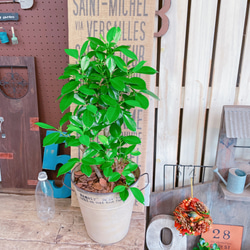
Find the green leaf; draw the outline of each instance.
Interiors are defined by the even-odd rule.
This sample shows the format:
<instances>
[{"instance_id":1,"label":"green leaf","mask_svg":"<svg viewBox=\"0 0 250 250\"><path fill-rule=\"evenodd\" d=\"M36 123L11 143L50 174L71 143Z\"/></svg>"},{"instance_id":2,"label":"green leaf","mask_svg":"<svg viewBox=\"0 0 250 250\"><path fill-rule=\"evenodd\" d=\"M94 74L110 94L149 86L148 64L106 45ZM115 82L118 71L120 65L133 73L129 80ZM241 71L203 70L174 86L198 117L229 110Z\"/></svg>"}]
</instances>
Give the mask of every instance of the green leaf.
<instances>
[{"instance_id":1,"label":"green leaf","mask_svg":"<svg viewBox=\"0 0 250 250\"><path fill-rule=\"evenodd\" d=\"M148 89L146 87L146 82L141 78L137 77L133 77L128 79L128 84L131 85L132 88L139 90L144 90Z\"/></svg>"},{"instance_id":2,"label":"green leaf","mask_svg":"<svg viewBox=\"0 0 250 250\"><path fill-rule=\"evenodd\" d=\"M75 93L71 92L67 94L61 99L60 103L59 107L60 105L60 109L62 113L72 104L74 98L74 94Z\"/></svg>"},{"instance_id":3,"label":"green leaf","mask_svg":"<svg viewBox=\"0 0 250 250\"><path fill-rule=\"evenodd\" d=\"M90 165L95 165L96 163L95 159L90 157L85 157L81 159L81 161L83 164Z\"/></svg>"},{"instance_id":4,"label":"green leaf","mask_svg":"<svg viewBox=\"0 0 250 250\"><path fill-rule=\"evenodd\" d=\"M98 138L103 144L108 145L109 143L108 138L106 136L102 135L98 135Z\"/></svg>"},{"instance_id":5,"label":"green leaf","mask_svg":"<svg viewBox=\"0 0 250 250\"><path fill-rule=\"evenodd\" d=\"M102 163L101 169L109 168L113 165L114 161L114 160L110 161L106 161L103 165Z\"/></svg>"},{"instance_id":6,"label":"green leaf","mask_svg":"<svg viewBox=\"0 0 250 250\"><path fill-rule=\"evenodd\" d=\"M144 205L144 197L142 193L139 189L134 187L130 187L130 189L137 201L138 201Z\"/></svg>"},{"instance_id":7,"label":"green leaf","mask_svg":"<svg viewBox=\"0 0 250 250\"><path fill-rule=\"evenodd\" d=\"M100 86L98 84L92 83L89 85L90 90L91 89L98 89Z\"/></svg>"},{"instance_id":8,"label":"green leaf","mask_svg":"<svg viewBox=\"0 0 250 250\"><path fill-rule=\"evenodd\" d=\"M97 45L104 46L106 45L99 39L94 37L88 37L88 40Z\"/></svg>"},{"instance_id":9,"label":"green leaf","mask_svg":"<svg viewBox=\"0 0 250 250\"><path fill-rule=\"evenodd\" d=\"M137 128L136 121L135 123L134 119L127 115L123 113L124 122L128 129L134 132L136 131L136 126Z\"/></svg>"},{"instance_id":10,"label":"green leaf","mask_svg":"<svg viewBox=\"0 0 250 250\"><path fill-rule=\"evenodd\" d=\"M66 138L67 144L67 146L76 147L81 145L81 142L80 144L78 137L77 139L73 137L68 137L70 138Z\"/></svg>"},{"instance_id":11,"label":"green leaf","mask_svg":"<svg viewBox=\"0 0 250 250\"><path fill-rule=\"evenodd\" d=\"M133 72L137 73L138 71L138 69L139 71L142 67L146 62L147 61L142 61L138 63L132 70Z\"/></svg>"},{"instance_id":12,"label":"green leaf","mask_svg":"<svg viewBox=\"0 0 250 250\"><path fill-rule=\"evenodd\" d=\"M68 93L76 89L80 83L79 81L70 81L64 85L61 90L61 94L63 94L63 95Z\"/></svg>"},{"instance_id":13,"label":"green leaf","mask_svg":"<svg viewBox=\"0 0 250 250\"><path fill-rule=\"evenodd\" d=\"M129 105L135 107L141 107L142 108L140 103L138 102L140 101L132 100L125 100L124 102Z\"/></svg>"},{"instance_id":14,"label":"green leaf","mask_svg":"<svg viewBox=\"0 0 250 250\"><path fill-rule=\"evenodd\" d=\"M59 75L58 79L66 79L70 78L70 74L64 74L60 76Z\"/></svg>"},{"instance_id":15,"label":"green leaf","mask_svg":"<svg viewBox=\"0 0 250 250\"><path fill-rule=\"evenodd\" d=\"M52 126L42 122L36 122L35 124L40 127L44 129L56 129L56 128Z\"/></svg>"},{"instance_id":16,"label":"green leaf","mask_svg":"<svg viewBox=\"0 0 250 250\"><path fill-rule=\"evenodd\" d=\"M83 158L90 158L95 156L98 152L99 151L95 151L97 150L91 148L87 148L84 153L83 156ZM93 164L95 164L94 162Z\"/></svg>"},{"instance_id":17,"label":"green leaf","mask_svg":"<svg viewBox=\"0 0 250 250\"><path fill-rule=\"evenodd\" d=\"M87 110L88 110L94 114L96 114L98 110L98 108L96 106L92 105L88 105L86 106Z\"/></svg>"},{"instance_id":18,"label":"green leaf","mask_svg":"<svg viewBox=\"0 0 250 250\"><path fill-rule=\"evenodd\" d=\"M135 60L139 60L138 59L135 53L128 49L124 48L119 48L119 52L120 51L125 55L130 58Z\"/></svg>"},{"instance_id":19,"label":"green leaf","mask_svg":"<svg viewBox=\"0 0 250 250\"><path fill-rule=\"evenodd\" d=\"M113 72L116 66L116 64L113 58L111 57L110 57L106 59L106 64L111 74Z\"/></svg>"},{"instance_id":20,"label":"green leaf","mask_svg":"<svg viewBox=\"0 0 250 250\"><path fill-rule=\"evenodd\" d=\"M111 30L110 28L107 34L106 38L109 43L113 40L116 32L116 27L112 27Z\"/></svg>"},{"instance_id":21,"label":"green leaf","mask_svg":"<svg viewBox=\"0 0 250 250\"><path fill-rule=\"evenodd\" d=\"M127 66L123 59L117 56L113 56L113 58L115 62L119 69L120 69L124 72L127 72Z\"/></svg>"},{"instance_id":22,"label":"green leaf","mask_svg":"<svg viewBox=\"0 0 250 250\"><path fill-rule=\"evenodd\" d=\"M92 168L88 165L82 164L81 167L81 171L86 175L87 175L89 178L92 173Z\"/></svg>"},{"instance_id":23,"label":"green leaf","mask_svg":"<svg viewBox=\"0 0 250 250\"><path fill-rule=\"evenodd\" d=\"M125 186L121 185L117 185L113 190L114 193L118 192L122 192L127 188Z\"/></svg>"},{"instance_id":24,"label":"green leaf","mask_svg":"<svg viewBox=\"0 0 250 250\"><path fill-rule=\"evenodd\" d=\"M149 101L148 98L143 95L139 93L137 93L136 96L136 102L137 100L140 104L140 105L143 109L147 109L149 105Z\"/></svg>"},{"instance_id":25,"label":"green leaf","mask_svg":"<svg viewBox=\"0 0 250 250\"><path fill-rule=\"evenodd\" d=\"M92 148L98 151L103 150L102 146L96 142L91 142L89 146L91 147L89 148Z\"/></svg>"},{"instance_id":26,"label":"green leaf","mask_svg":"<svg viewBox=\"0 0 250 250\"><path fill-rule=\"evenodd\" d=\"M117 101L119 101L119 96L120 98L119 93L119 91L115 90L112 86L109 88L108 89L108 94L109 96Z\"/></svg>"},{"instance_id":27,"label":"green leaf","mask_svg":"<svg viewBox=\"0 0 250 250\"><path fill-rule=\"evenodd\" d=\"M83 115L82 120L85 126L89 128L91 127L95 120L94 115L91 111L87 110L86 109Z\"/></svg>"},{"instance_id":28,"label":"green leaf","mask_svg":"<svg viewBox=\"0 0 250 250\"><path fill-rule=\"evenodd\" d=\"M109 178L109 182L115 182L119 180L121 176L121 174L117 172L113 172L111 176Z\"/></svg>"},{"instance_id":29,"label":"green leaf","mask_svg":"<svg viewBox=\"0 0 250 250\"><path fill-rule=\"evenodd\" d=\"M105 58L105 54L102 52L96 52L96 55L102 62Z\"/></svg>"},{"instance_id":30,"label":"green leaf","mask_svg":"<svg viewBox=\"0 0 250 250\"><path fill-rule=\"evenodd\" d=\"M121 31L120 27L116 27L116 31L113 40L114 38L114 42L116 43L120 40L121 36Z\"/></svg>"},{"instance_id":31,"label":"green leaf","mask_svg":"<svg viewBox=\"0 0 250 250\"><path fill-rule=\"evenodd\" d=\"M69 119L72 124L78 126L78 127L82 127L83 126L83 122L77 117L79 116L73 115L75 116L70 116Z\"/></svg>"},{"instance_id":32,"label":"green leaf","mask_svg":"<svg viewBox=\"0 0 250 250\"><path fill-rule=\"evenodd\" d=\"M103 171L104 176L108 178L109 177L111 176L113 172L111 168L105 168Z\"/></svg>"},{"instance_id":33,"label":"green leaf","mask_svg":"<svg viewBox=\"0 0 250 250\"><path fill-rule=\"evenodd\" d=\"M95 43L94 44L91 40L90 45L90 47L95 53L98 45Z\"/></svg>"},{"instance_id":34,"label":"green leaf","mask_svg":"<svg viewBox=\"0 0 250 250\"><path fill-rule=\"evenodd\" d=\"M122 137L122 139L123 141L129 144L140 144L141 143L141 139L139 137L132 135L128 135L130 136Z\"/></svg>"},{"instance_id":35,"label":"green leaf","mask_svg":"<svg viewBox=\"0 0 250 250\"><path fill-rule=\"evenodd\" d=\"M105 95L101 95L101 99L105 104L114 106L117 105L117 101L110 97L111 96Z\"/></svg>"},{"instance_id":36,"label":"green leaf","mask_svg":"<svg viewBox=\"0 0 250 250\"><path fill-rule=\"evenodd\" d=\"M107 86L103 85L102 87L101 85L101 93L102 95L106 95L107 93Z\"/></svg>"},{"instance_id":37,"label":"green leaf","mask_svg":"<svg viewBox=\"0 0 250 250\"><path fill-rule=\"evenodd\" d=\"M56 142L54 143L57 144L65 143L65 137L60 136Z\"/></svg>"},{"instance_id":38,"label":"green leaf","mask_svg":"<svg viewBox=\"0 0 250 250\"><path fill-rule=\"evenodd\" d=\"M129 194L128 190L126 188L124 191L119 193L121 200L124 201L128 198Z\"/></svg>"},{"instance_id":39,"label":"green leaf","mask_svg":"<svg viewBox=\"0 0 250 250\"><path fill-rule=\"evenodd\" d=\"M142 92L149 95L154 98L158 100L160 100L159 97L152 92L148 90L141 90L141 92Z\"/></svg>"},{"instance_id":40,"label":"green leaf","mask_svg":"<svg viewBox=\"0 0 250 250\"><path fill-rule=\"evenodd\" d=\"M55 132L55 133L48 134L45 138L44 136L43 143L43 147L53 144L57 141L60 136L60 133L59 132Z\"/></svg>"},{"instance_id":41,"label":"green leaf","mask_svg":"<svg viewBox=\"0 0 250 250\"><path fill-rule=\"evenodd\" d=\"M78 57L78 50L76 49L65 49L66 54L70 56L76 58L74 59L78 59L79 55Z\"/></svg>"},{"instance_id":42,"label":"green leaf","mask_svg":"<svg viewBox=\"0 0 250 250\"><path fill-rule=\"evenodd\" d=\"M81 68L83 72L87 69L90 63L90 60L88 56L84 56L81 61Z\"/></svg>"},{"instance_id":43,"label":"green leaf","mask_svg":"<svg viewBox=\"0 0 250 250\"><path fill-rule=\"evenodd\" d=\"M138 156L141 155L141 152L137 150L136 151L132 151L130 154L134 156Z\"/></svg>"},{"instance_id":44,"label":"green leaf","mask_svg":"<svg viewBox=\"0 0 250 250\"><path fill-rule=\"evenodd\" d=\"M79 89L79 91L87 95L95 95L96 94L95 90L91 89L86 85L82 85Z\"/></svg>"},{"instance_id":45,"label":"green leaf","mask_svg":"<svg viewBox=\"0 0 250 250\"><path fill-rule=\"evenodd\" d=\"M135 171L138 167L138 164L137 164L133 162L132 162L128 164L127 164L125 168L124 167L125 172L127 170L131 172Z\"/></svg>"},{"instance_id":46,"label":"green leaf","mask_svg":"<svg viewBox=\"0 0 250 250\"><path fill-rule=\"evenodd\" d=\"M82 129L78 127L71 124L69 126L68 124L67 131L70 132L75 132L82 135L83 133Z\"/></svg>"},{"instance_id":47,"label":"green leaf","mask_svg":"<svg viewBox=\"0 0 250 250\"><path fill-rule=\"evenodd\" d=\"M74 161L69 161L65 164L60 167L58 172L57 177L66 173L70 171L74 166L76 162L76 160Z\"/></svg>"},{"instance_id":48,"label":"green leaf","mask_svg":"<svg viewBox=\"0 0 250 250\"><path fill-rule=\"evenodd\" d=\"M90 140L89 136L85 135L81 135L79 138L79 140L81 143L82 144L87 146L87 148L90 144Z\"/></svg>"},{"instance_id":49,"label":"green leaf","mask_svg":"<svg viewBox=\"0 0 250 250\"><path fill-rule=\"evenodd\" d=\"M113 86L116 90L120 91L124 91L125 85L123 81L118 77L114 78L113 78L109 81L111 81L112 88Z\"/></svg>"},{"instance_id":50,"label":"green leaf","mask_svg":"<svg viewBox=\"0 0 250 250\"><path fill-rule=\"evenodd\" d=\"M100 165L104 163L105 163L105 159L101 157L95 157L96 165Z\"/></svg>"},{"instance_id":51,"label":"green leaf","mask_svg":"<svg viewBox=\"0 0 250 250\"><path fill-rule=\"evenodd\" d=\"M147 74L152 75L158 72L153 68L149 66L145 66L141 67L139 70L138 69L136 73Z\"/></svg>"},{"instance_id":52,"label":"green leaf","mask_svg":"<svg viewBox=\"0 0 250 250\"><path fill-rule=\"evenodd\" d=\"M109 123L113 123L115 121L119 118L120 112L121 110L119 105L114 106L116 107L112 107L112 106L107 109L107 111L106 115L109 122Z\"/></svg>"},{"instance_id":53,"label":"green leaf","mask_svg":"<svg viewBox=\"0 0 250 250\"><path fill-rule=\"evenodd\" d=\"M121 127L119 126L115 123L113 123L110 127L110 129L109 130L111 135L116 138L120 136L121 134Z\"/></svg>"},{"instance_id":54,"label":"green leaf","mask_svg":"<svg viewBox=\"0 0 250 250\"><path fill-rule=\"evenodd\" d=\"M80 53L80 56L82 56L85 52L87 48L89 41L85 41L83 45L82 46Z\"/></svg>"},{"instance_id":55,"label":"green leaf","mask_svg":"<svg viewBox=\"0 0 250 250\"><path fill-rule=\"evenodd\" d=\"M64 114L62 118L61 118L59 123L61 127L62 126L63 126L64 123L68 121L69 121L69 119L72 115L72 113L70 112L68 112Z\"/></svg>"},{"instance_id":56,"label":"green leaf","mask_svg":"<svg viewBox=\"0 0 250 250\"><path fill-rule=\"evenodd\" d=\"M133 173L130 172L130 173L126 175L126 182L128 186L129 184L129 186L133 184L135 181L135 175L134 177ZM124 175L125 177L125 174Z\"/></svg>"},{"instance_id":57,"label":"green leaf","mask_svg":"<svg viewBox=\"0 0 250 250\"><path fill-rule=\"evenodd\" d=\"M125 153L126 155L129 154L135 149L136 145L135 143L134 145L130 146L127 148L126 147Z\"/></svg>"},{"instance_id":58,"label":"green leaf","mask_svg":"<svg viewBox=\"0 0 250 250\"><path fill-rule=\"evenodd\" d=\"M85 105L85 100L82 98L76 93L74 93L74 97L73 102L74 103L78 105Z\"/></svg>"}]
</instances>

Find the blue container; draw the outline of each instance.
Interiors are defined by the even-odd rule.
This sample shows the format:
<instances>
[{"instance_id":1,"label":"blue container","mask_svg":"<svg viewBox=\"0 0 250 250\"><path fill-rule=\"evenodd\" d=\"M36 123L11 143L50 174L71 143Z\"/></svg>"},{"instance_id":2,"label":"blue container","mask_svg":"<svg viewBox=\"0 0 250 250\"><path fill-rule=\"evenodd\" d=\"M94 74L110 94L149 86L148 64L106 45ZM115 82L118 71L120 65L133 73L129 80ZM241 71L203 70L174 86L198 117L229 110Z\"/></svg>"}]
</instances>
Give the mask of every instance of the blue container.
<instances>
[{"instance_id":1,"label":"blue container","mask_svg":"<svg viewBox=\"0 0 250 250\"><path fill-rule=\"evenodd\" d=\"M1 43L8 43L9 41L9 39L6 31L3 27L2 29L5 31L0 32L0 39Z\"/></svg>"},{"instance_id":2,"label":"blue container","mask_svg":"<svg viewBox=\"0 0 250 250\"><path fill-rule=\"evenodd\" d=\"M246 174L244 171L237 168L232 168L230 169L229 170L227 184L227 190L233 193L238 194L242 193L244 191L245 187L246 178Z\"/></svg>"}]
</instances>

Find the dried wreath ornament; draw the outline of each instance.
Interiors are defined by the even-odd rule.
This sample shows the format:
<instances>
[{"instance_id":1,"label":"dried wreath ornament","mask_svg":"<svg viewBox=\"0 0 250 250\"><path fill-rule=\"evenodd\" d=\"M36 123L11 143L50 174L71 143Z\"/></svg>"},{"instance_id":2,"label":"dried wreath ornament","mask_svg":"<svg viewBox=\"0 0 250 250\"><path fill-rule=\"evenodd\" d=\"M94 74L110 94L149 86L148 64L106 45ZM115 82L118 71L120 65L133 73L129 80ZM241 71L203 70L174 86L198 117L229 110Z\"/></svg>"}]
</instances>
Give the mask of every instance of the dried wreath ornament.
<instances>
[{"instance_id":1,"label":"dried wreath ornament","mask_svg":"<svg viewBox=\"0 0 250 250\"><path fill-rule=\"evenodd\" d=\"M191 177L191 197L188 198L184 200L176 207L174 212L173 213L175 217L175 226L178 231L184 236L185 235L193 235L197 236L208 231L213 222L212 217L211 219L210 213L206 205L197 198L193 198L193 180Z\"/></svg>"},{"instance_id":2,"label":"dried wreath ornament","mask_svg":"<svg viewBox=\"0 0 250 250\"><path fill-rule=\"evenodd\" d=\"M175 226L178 231L183 235L194 235L196 236L206 232L210 229L210 227L213 222L208 209L205 204L198 199L196 198L189 197L181 202L176 208L174 212L173 211L175 218Z\"/></svg>"}]
</instances>

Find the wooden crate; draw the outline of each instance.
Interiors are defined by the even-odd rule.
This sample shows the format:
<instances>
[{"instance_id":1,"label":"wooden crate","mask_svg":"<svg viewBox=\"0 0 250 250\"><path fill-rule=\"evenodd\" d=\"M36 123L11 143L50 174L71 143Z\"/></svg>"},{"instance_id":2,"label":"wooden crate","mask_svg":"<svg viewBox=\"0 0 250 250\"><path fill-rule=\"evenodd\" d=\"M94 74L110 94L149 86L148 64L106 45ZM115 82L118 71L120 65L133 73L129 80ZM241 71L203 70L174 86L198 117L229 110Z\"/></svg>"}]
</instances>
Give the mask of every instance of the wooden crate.
<instances>
[{"instance_id":1,"label":"wooden crate","mask_svg":"<svg viewBox=\"0 0 250 250\"><path fill-rule=\"evenodd\" d=\"M154 191L163 190L163 178L165 178L166 188L171 188L173 183L171 172L163 176L163 164L204 165L213 166L215 162L222 109L223 105L250 105L249 91L250 87L249 79L250 75L249 71L250 35L249 16L247 0L240 1L228 0L216 1L218 0L204 1L197 0L191 1L177 0L171 2L171 6L166 14L169 19L169 31L161 37L159 61L159 94L161 100L158 104L158 116L157 120L155 170ZM213 176L211 170L206 180L211 180ZM194 182L199 183L200 178L198 174ZM190 184L189 177L186 181L186 185ZM178 186L178 182L173 184Z\"/></svg>"}]
</instances>

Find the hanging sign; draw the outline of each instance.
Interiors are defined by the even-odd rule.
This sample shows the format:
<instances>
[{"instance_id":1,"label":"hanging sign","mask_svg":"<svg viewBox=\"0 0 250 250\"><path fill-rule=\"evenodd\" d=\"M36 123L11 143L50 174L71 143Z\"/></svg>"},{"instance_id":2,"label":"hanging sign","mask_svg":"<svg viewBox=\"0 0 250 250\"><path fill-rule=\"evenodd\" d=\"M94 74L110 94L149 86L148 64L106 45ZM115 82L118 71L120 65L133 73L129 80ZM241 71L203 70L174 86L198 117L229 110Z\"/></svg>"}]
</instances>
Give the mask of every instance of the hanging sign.
<instances>
[{"instance_id":1,"label":"hanging sign","mask_svg":"<svg viewBox=\"0 0 250 250\"><path fill-rule=\"evenodd\" d=\"M19 16L18 13L0 13L0 21L17 21L19 20Z\"/></svg>"},{"instance_id":2,"label":"hanging sign","mask_svg":"<svg viewBox=\"0 0 250 250\"><path fill-rule=\"evenodd\" d=\"M212 248L213 243L217 244L221 250L226 250L224 249L231 250L239 250L241 249L243 230L243 226L224 225L218 224L213 224L210 230L202 235L202 238L205 238L203 239L211 245L208 245Z\"/></svg>"}]
</instances>

